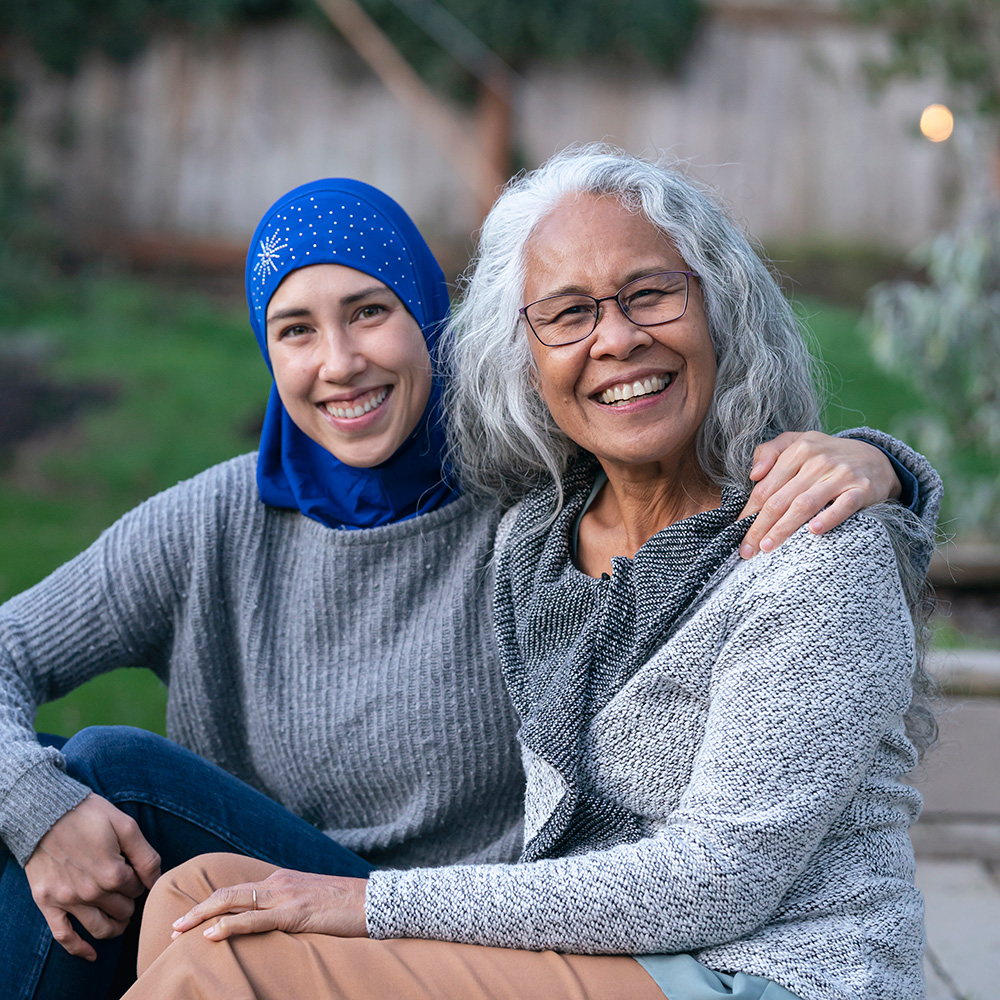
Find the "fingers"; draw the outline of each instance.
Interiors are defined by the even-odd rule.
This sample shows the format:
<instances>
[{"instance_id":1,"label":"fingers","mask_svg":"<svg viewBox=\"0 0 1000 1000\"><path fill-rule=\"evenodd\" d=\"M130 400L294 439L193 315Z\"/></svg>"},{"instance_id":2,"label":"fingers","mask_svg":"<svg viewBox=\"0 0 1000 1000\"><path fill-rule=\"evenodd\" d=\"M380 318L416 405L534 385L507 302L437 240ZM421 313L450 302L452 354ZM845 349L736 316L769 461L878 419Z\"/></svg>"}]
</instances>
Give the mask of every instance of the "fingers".
<instances>
[{"instance_id":1,"label":"fingers","mask_svg":"<svg viewBox=\"0 0 1000 1000\"><path fill-rule=\"evenodd\" d=\"M864 507L866 499L864 491L860 488L849 490L842 494L830 505L821 511L809 521L809 531L815 534L821 534L832 529L843 522L848 517Z\"/></svg>"},{"instance_id":2,"label":"fingers","mask_svg":"<svg viewBox=\"0 0 1000 1000\"><path fill-rule=\"evenodd\" d=\"M830 500L827 490L823 489L795 495L792 490L780 492L766 502L745 537L740 550L743 558L750 558L759 551L766 552L772 551L785 541L799 528L808 522L812 523ZM841 520L854 511L847 511L841 516Z\"/></svg>"},{"instance_id":3,"label":"fingers","mask_svg":"<svg viewBox=\"0 0 1000 1000\"><path fill-rule=\"evenodd\" d=\"M784 450L795 441L798 435L792 432L784 432L774 439L760 445L755 449L752 467L748 477L754 482L758 482L766 476L771 470Z\"/></svg>"},{"instance_id":4,"label":"fingers","mask_svg":"<svg viewBox=\"0 0 1000 1000\"><path fill-rule=\"evenodd\" d=\"M138 825L131 817L119 812L111 821L118 839L122 854L128 862L141 883L137 896L143 888L150 889L160 875L160 857L144 837Z\"/></svg>"},{"instance_id":5,"label":"fingers","mask_svg":"<svg viewBox=\"0 0 1000 1000\"><path fill-rule=\"evenodd\" d=\"M212 924L202 931L209 939L220 940L233 935L279 930L291 933L308 932L354 937L367 936L365 905L367 881L361 878L341 877L279 869L262 882L248 883L219 889L174 923L174 937L206 922Z\"/></svg>"},{"instance_id":6,"label":"fingers","mask_svg":"<svg viewBox=\"0 0 1000 1000\"><path fill-rule=\"evenodd\" d=\"M754 464L748 477L756 483L739 518L759 513L767 501L799 473L808 455L799 458L800 449L794 447L807 435L785 432L773 440L757 447L755 451Z\"/></svg>"},{"instance_id":7,"label":"fingers","mask_svg":"<svg viewBox=\"0 0 1000 1000\"><path fill-rule=\"evenodd\" d=\"M898 492L898 481L889 461L881 451L866 442L843 438L832 438L814 431L800 434L786 433L757 449L752 479L758 479L740 516L758 515L741 543L740 554L748 559L760 551L772 551L807 521L813 534L828 531L861 508L884 500Z\"/></svg>"},{"instance_id":8,"label":"fingers","mask_svg":"<svg viewBox=\"0 0 1000 1000\"><path fill-rule=\"evenodd\" d=\"M245 934L262 933L280 928L277 915L273 911L267 910L258 910L223 916L205 930L203 935L212 940L224 940L232 936Z\"/></svg>"},{"instance_id":9,"label":"fingers","mask_svg":"<svg viewBox=\"0 0 1000 1000\"><path fill-rule=\"evenodd\" d=\"M91 961L96 960L97 956L95 949L77 933L72 924L69 911L55 907L43 907L41 911L56 942L70 954ZM95 938L101 940L113 938L121 935L127 926L128 918L121 920L112 919L101 910L95 907L76 907L72 915L77 919L82 927Z\"/></svg>"},{"instance_id":10,"label":"fingers","mask_svg":"<svg viewBox=\"0 0 1000 1000\"><path fill-rule=\"evenodd\" d=\"M76 906L92 906L103 910L116 919L127 919L134 910L134 900L143 890L134 872L120 859L118 864L106 863L93 872L87 872L77 869L69 872L69 877L59 880L37 881L31 886L33 897L40 908L53 907L73 912Z\"/></svg>"},{"instance_id":11,"label":"fingers","mask_svg":"<svg viewBox=\"0 0 1000 1000\"><path fill-rule=\"evenodd\" d=\"M48 910L43 908L42 912L55 941L70 954L92 962L96 960L97 956L95 949L75 932L71 924L67 912L59 910Z\"/></svg>"},{"instance_id":12,"label":"fingers","mask_svg":"<svg viewBox=\"0 0 1000 1000\"><path fill-rule=\"evenodd\" d=\"M221 915L239 913L245 911L253 912L255 907L254 892L257 892L256 904L258 908L255 912L261 912L261 884L248 883L218 889L209 897L195 906L173 924L174 931L180 933Z\"/></svg>"}]
</instances>

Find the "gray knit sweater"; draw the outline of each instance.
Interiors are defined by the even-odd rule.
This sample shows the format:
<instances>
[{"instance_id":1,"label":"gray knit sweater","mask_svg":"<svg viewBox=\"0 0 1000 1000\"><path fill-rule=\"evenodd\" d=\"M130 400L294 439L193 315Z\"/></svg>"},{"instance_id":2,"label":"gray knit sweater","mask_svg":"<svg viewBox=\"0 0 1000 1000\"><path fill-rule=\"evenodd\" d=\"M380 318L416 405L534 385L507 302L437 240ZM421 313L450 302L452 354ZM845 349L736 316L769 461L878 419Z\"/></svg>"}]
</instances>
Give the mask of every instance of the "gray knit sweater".
<instances>
[{"instance_id":1,"label":"gray knit sweater","mask_svg":"<svg viewBox=\"0 0 1000 1000\"><path fill-rule=\"evenodd\" d=\"M169 685L168 730L174 739L243 779L373 862L401 866L513 860L520 850L524 782L514 736L516 725L498 666L490 619L487 573L498 514L475 508L467 497L422 517L371 530L333 531L295 512L267 507L258 501L253 454L224 463L149 500L111 527L94 545L37 585L0 607L0 835L22 864L50 825L88 793L61 770L61 754L38 745L31 728L36 707L101 672L124 666L147 666Z\"/></svg>"},{"instance_id":2,"label":"gray knit sweater","mask_svg":"<svg viewBox=\"0 0 1000 1000\"><path fill-rule=\"evenodd\" d=\"M373 937L412 936L537 949L629 954L689 952L711 968L772 978L806 1000L914 1000L922 996L922 908L907 830L919 811L919 793L899 780L917 759L902 722L911 696L914 636L887 530L874 516L859 515L823 537L801 530L775 552L744 563L734 554L745 524L732 524L743 498L729 497L722 509L676 523L650 540L633 559L616 558L610 580L593 580L576 570L569 556L569 533L594 475L585 471L566 481L567 504L549 535L530 533L544 521L548 497L536 493L505 518L496 597L501 658L519 714L527 775L526 844L521 863L375 873L368 885L368 924ZM934 524L941 483L926 463L916 462L927 522Z\"/></svg>"}]
</instances>

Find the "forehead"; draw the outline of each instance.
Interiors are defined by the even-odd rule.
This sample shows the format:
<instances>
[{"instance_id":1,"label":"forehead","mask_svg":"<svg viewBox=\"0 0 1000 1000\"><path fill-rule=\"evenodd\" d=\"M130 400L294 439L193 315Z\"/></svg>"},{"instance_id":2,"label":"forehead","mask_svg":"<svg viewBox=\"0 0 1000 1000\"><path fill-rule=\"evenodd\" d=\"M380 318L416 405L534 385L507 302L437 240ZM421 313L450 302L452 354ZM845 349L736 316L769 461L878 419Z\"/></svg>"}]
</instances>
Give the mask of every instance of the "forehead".
<instances>
[{"instance_id":1,"label":"forehead","mask_svg":"<svg viewBox=\"0 0 1000 1000\"><path fill-rule=\"evenodd\" d=\"M630 211L613 197L575 194L562 199L537 225L525 245L525 298L538 297L565 289L591 292L596 288L613 291L633 277L656 270L686 269L686 265L667 236L643 215Z\"/></svg>"},{"instance_id":2,"label":"forehead","mask_svg":"<svg viewBox=\"0 0 1000 1000\"><path fill-rule=\"evenodd\" d=\"M273 293L266 308L269 316L276 307L286 305L294 298L296 305L308 306L314 303L327 302L369 292L387 293L395 297L395 293L382 281L357 269L337 264L315 264L294 270L285 276Z\"/></svg>"}]
</instances>

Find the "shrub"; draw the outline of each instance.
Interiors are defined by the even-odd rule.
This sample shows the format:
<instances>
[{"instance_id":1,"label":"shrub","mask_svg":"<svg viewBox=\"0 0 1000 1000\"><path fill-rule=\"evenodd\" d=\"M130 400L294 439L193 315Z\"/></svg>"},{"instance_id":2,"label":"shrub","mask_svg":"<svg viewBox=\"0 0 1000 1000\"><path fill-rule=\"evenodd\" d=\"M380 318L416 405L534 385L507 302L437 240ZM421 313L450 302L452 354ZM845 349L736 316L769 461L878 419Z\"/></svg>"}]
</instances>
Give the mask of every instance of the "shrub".
<instances>
[{"instance_id":1,"label":"shrub","mask_svg":"<svg viewBox=\"0 0 1000 1000\"><path fill-rule=\"evenodd\" d=\"M902 282L879 284L870 292L867 318L872 331L874 358L884 369L907 378L923 402L922 410L898 429L935 462L945 478L947 513L958 521L954 529L962 535L1000 537L1000 285L1000 206L995 206L964 228L940 235L914 256L927 269L928 283Z\"/></svg>"}]
</instances>

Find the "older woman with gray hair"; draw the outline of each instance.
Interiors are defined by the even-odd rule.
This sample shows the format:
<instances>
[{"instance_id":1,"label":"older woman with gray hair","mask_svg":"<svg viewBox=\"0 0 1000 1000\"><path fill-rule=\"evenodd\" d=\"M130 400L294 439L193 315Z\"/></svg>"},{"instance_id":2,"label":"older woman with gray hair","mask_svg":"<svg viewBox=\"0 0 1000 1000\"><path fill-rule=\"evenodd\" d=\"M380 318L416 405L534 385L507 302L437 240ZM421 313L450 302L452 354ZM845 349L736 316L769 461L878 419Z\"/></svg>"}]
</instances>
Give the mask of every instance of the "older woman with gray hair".
<instances>
[{"instance_id":1,"label":"older woman with gray hair","mask_svg":"<svg viewBox=\"0 0 1000 1000\"><path fill-rule=\"evenodd\" d=\"M910 457L926 502L922 521L892 503L855 516L824 536L799 530L776 551L740 560L748 459L765 438L817 426L817 402L796 319L766 267L710 198L671 170L616 151L592 147L564 153L511 185L483 226L481 253L452 326L452 432L465 483L516 502L498 530L495 611L500 658L517 715L527 781L524 849L519 862L376 872L363 880L303 875L223 855L200 859L165 877L152 894L135 997L249 996L552 998L907 1000L922 996L922 907L907 830L920 808L920 794L902 780L935 734L920 657L919 585L928 561L941 483L926 462Z\"/></svg>"}]
</instances>

